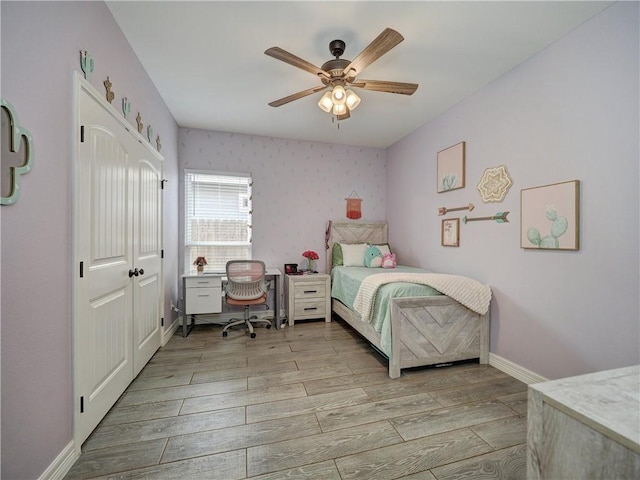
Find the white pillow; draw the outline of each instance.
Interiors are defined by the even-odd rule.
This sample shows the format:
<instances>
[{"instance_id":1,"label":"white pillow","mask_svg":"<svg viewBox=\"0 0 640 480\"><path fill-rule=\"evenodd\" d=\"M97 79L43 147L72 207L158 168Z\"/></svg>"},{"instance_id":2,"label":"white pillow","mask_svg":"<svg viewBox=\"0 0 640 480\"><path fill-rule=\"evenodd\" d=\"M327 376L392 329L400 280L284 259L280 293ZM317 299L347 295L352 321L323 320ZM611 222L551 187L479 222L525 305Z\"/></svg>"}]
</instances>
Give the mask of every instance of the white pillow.
<instances>
[{"instance_id":1,"label":"white pillow","mask_svg":"<svg viewBox=\"0 0 640 480\"><path fill-rule=\"evenodd\" d=\"M341 244L342 251L343 257L343 265L345 266L364 267L364 256L365 252L368 246L365 242L361 244Z\"/></svg>"}]
</instances>

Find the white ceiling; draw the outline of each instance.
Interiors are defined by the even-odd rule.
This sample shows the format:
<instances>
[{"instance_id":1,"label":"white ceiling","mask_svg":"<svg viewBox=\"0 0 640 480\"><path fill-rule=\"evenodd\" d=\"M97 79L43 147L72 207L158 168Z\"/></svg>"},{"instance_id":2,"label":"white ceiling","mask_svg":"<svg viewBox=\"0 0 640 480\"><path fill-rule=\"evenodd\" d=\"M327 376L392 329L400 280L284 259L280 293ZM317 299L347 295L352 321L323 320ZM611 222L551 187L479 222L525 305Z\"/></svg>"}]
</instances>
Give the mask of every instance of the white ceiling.
<instances>
[{"instance_id":1,"label":"white ceiling","mask_svg":"<svg viewBox=\"0 0 640 480\"><path fill-rule=\"evenodd\" d=\"M297 1L274 2L218 1L108 1L107 5L180 127L375 147L388 147L547 46L613 2L506 1L500 2L414 1L408 2L390 1L323 2ZM356 89L363 101L348 120L332 124L332 117L317 107L321 92L276 108L268 106L269 102L321 84L314 75L265 55L266 48L277 46L319 67L332 57L328 47L330 40L339 39L346 41L345 59L351 60L388 26L403 34L405 40L365 69L361 77L368 79L418 83L420 88L411 96Z\"/></svg>"}]
</instances>

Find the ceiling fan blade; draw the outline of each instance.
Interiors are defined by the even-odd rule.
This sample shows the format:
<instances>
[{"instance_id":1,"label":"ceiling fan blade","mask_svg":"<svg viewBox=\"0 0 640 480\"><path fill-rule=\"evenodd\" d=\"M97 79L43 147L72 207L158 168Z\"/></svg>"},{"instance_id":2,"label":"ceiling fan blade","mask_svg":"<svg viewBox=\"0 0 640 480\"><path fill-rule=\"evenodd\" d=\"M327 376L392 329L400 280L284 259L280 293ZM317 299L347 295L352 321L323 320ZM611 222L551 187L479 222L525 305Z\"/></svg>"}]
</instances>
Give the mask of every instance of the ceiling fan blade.
<instances>
[{"instance_id":1,"label":"ceiling fan blade","mask_svg":"<svg viewBox=\"0 0 640 480\"><path fill-rule=\"evenodd\" d=\"M310 63L278 47L272 47L263 52L267 55L301 69L318 76L322 76L330 79L329 73Z\"/></svg>"},{"instance_id":2,"label":"ceiling fan blade","mask_svg":"<svg viewBox=\"0 0 640 480\"><path fill-rule=\"evenodd\" d=\"M303 91L301 91L274 101L268 104L273 107L278 107L288 103L304 97L320 91L328 87L324 85L320 85Z\"/></svg>"},{"instance_id":3,"label":"ceiling fan blade","mask_svg":"<svg viewBox=\"0 0 640 480\"><path fill-rule=\"evenodd\" d=\"M414 83L393 82L389 81L367 80L359 79L355 82L350 84L351 86L374 91L407 95L411 95L415 92L419 85Z\"/></svg>"},{"instance_id":4,"label":"ceiling fan blade","mask_svg":"<svg viewBox=\"0 0 640 480\"><path fill-rule=\"evenodd\" d=\"M353 77L359 74L364 68L372 63L404 40L404 37L396 31L390 28L386 28L383 32L370 43L344 70L345 77Z\"/></svg>"}]
</instances>

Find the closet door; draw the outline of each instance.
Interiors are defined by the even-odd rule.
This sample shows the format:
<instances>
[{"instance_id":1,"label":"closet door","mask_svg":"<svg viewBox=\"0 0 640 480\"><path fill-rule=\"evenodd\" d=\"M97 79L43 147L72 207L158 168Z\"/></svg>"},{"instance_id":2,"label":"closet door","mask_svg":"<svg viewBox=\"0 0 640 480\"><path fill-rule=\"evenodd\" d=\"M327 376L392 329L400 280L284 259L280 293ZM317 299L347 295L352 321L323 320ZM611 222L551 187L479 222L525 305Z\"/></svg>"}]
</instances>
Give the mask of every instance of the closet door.
<instances>
[{"instance_id":1,"label":"closet door","mask_svg":"<svg viewBox=\"0 0 640 480\"><path fill-rule=\"evenodd\" d=\"M162 263L161 256L162 226L162 158L145 143L139 135L128 130L128 126L85 80L77 78L78 141L76 146L74 196L75 233L74 238L74 256L78 270L74 283L74 355L75 439L78 445L82 444L159 347L161 334Z\"/></svg>"},{"instance_id":2,"label":"closet door","mask_svg":"<svg viewBox=\"0 0 640 480\"><path fill-rule=\"evenodd\" d=\"M132 278L134 306L133 314L134 368L134 376L136 376L159 347L161 339L161 333L162 261L162 194L161 190L162 164L160 160L149 155L147 149L142 147L135 150L130 170L134 187L135 197L133 203L133 258L134 272L139 273Z\"/></svg>"},{"instance_id":3,"label":"closet door","mask_svg":"<svg viewBox=\"0 0 640 480\"><path fill-rule=\"evenodd\" d=\"M80 97L80 115L83 127L82 141L78 145L76 198L77 214L76 252L79 258L74 331L76 382L75 388L79 401L76 426L81 442L89 435L133 379L133 352L132 347L133 297L134 288L129 272L134 259L132 237L132 204L133 192L130 171L130 151L133 144L130 139L120 133L121 126L101 106L86 95Z\"/></svg>"}]
</instances>

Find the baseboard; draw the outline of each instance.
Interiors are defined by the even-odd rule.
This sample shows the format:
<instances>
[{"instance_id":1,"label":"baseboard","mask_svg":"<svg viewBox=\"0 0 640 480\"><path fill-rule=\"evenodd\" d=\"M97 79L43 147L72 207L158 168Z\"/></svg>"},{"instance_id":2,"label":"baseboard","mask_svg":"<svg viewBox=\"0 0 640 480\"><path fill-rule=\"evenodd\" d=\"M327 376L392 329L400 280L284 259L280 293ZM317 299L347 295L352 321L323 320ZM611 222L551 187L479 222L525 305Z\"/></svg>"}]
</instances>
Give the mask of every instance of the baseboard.
<instances>
[{"instance_id":1,"label":"baseboard","mask_svg":"<svg viewBox=\"0 0 640 480\"><path fill-rule=\"evenodd\" d=\"M167 330L163 329L162 332L161 342L161 346L165 346L170 339L181 325L181 320L180 322L181 316L175 319L172 324Z\"/></svg>"},{"instance_id":2,"label":"baseboard","mask_svg":"<svg viewBox=\"0 0 640 480\"><path fill-rule=\"evenodd\" d=\"M80 452L75 449L75 445L72 440L60 453L56 458L43 473L38 480L62 480L79 458Z\"/></svg>"},{"instance_id":3,"label":"baseboard","mask_svg":"<svg viewBox=\"0 0 640 480\"><path fill-rule=\"evenodd\" d=\"M527 384L533 384L547 381L549 380L523 367L490 352L489 357L489 363L490 365Z\"/></svg>"}]
</instances>

